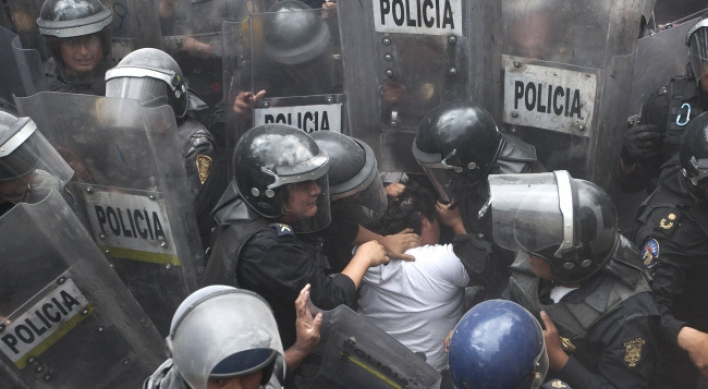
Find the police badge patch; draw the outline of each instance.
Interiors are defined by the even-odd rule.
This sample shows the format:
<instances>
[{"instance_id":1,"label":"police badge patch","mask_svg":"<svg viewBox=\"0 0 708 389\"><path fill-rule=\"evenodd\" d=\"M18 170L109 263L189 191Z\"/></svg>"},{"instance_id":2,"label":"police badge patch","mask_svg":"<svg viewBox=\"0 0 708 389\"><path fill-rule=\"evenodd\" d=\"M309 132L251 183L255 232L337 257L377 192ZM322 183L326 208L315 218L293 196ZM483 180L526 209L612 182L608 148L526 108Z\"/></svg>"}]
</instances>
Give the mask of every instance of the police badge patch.
<instances>
[{"instance_id":1,"label":"police badge patch","mask_svg":"<svg viewBox=\"0 0 708 389\"><path fill-rule=\"evenodd\" d=\"M625 349L625 353L624 360L628 365L630 367L635 367L641 359L642 347L645 343L645 340L641 338L636 338L623 343Z\"/></svg>"},{"instance_id":2,"label":"police badge patch","mask_svg":"<svg viewBox=\"0 0 708 389\"><path fill-rule=\"evenodd\" d=\"M659 263L659 242L655 239L648 239L644 246L643 258L645 267L649 269L653 268L655 266Z\"/></svg>"},{"instance_id":3,"label":"police badge patch","mask_svg":"<svg viewBox=\"0 0 708 389\"><path fill-rule=\"evenodd\" d=\"M212 158L206 155L200 155L202 154L196 156L196 163L198 174L199 179L201 184L204 185L209 176L211 164L212 164Z\"/></svg>"}]
</instances>

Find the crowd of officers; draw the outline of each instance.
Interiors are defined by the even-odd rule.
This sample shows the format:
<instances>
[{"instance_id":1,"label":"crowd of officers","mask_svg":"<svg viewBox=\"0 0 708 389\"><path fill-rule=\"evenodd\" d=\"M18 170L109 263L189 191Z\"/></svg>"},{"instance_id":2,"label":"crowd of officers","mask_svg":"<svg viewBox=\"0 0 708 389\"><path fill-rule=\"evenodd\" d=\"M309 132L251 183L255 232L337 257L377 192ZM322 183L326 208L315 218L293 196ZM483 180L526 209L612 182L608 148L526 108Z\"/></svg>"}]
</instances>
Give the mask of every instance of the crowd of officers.
<instances>
[{"instance_id":1,"label":"crowd of officers","mask_svg":"<svg viewBox=\"0 0 708 389\"><path fill-rule=\"evenodd\" d=\"M529 353L530 362L514 359L501 360L502 372L523 371L515 387L539 387L547 370L556 387L591 388L705 388L708 371L708 137L708 49L708 18L691 28L685 41L691 55L685 72L648 99L637 123L627 131L616 175L624 190L650 193L639 209L634 231L619 231L615 207L604 189L560 171L548 173L535 158L535 147L500 131L489 112L466 101L451 101L429 111L419 126L411 151L426 175L410 174L410 179L437 191L437 219L449 232L449 240L477 292L466 308L481 310L475 319L489 314L481 301L504 298L522 305L546 347ZM385 212L388 199L396 198L406 183L393 183L385 192L372 150L361 141L338 134L309 134L284 124L256 126L240 138L231 157L204 124L194 119L206 104L191 91L176 60L160 49L137 49L115 64L110 58L110 11L97 0L45 1L37 23L52 55L46 66L47 87L52 91L135 99L148 108L169 105L175 114L183 159L205 256L201 281L207 287L192 294L176 311L167 341L172 357L145 382L148 388L201 388L297 385L294 373L317 342L321 315L313 316L304 303L309 300L323 310L357 303L357 290L369 268L387 264L392 258L416 260L405 251L420 244L420 237L410 229L386 237L367 227ZM37 168L38 152L56 152L30 146L31 119L18 117L6 101L7 112L0 112L0 203L3 215L18 203L36 203L52 189L61 191L65 182ZM466 315L450 347L450 369L455 387L498 388L504 375L475 375L468 358L480 350L470 345L472 321ZM207 326L211 312L233 312L221 326ZM256 348L254 340L237 333L257 328L265 340ZM197 346L208 348L227 341L220 353L193 354ZM504 339L507 348L517 350L523 339ZM497 320L518 308L512 307L491 315ZM197 306L203 307L200 318L192 318ZM488 372L500 367L480 364Z\"/></svg>"}]
</instances>

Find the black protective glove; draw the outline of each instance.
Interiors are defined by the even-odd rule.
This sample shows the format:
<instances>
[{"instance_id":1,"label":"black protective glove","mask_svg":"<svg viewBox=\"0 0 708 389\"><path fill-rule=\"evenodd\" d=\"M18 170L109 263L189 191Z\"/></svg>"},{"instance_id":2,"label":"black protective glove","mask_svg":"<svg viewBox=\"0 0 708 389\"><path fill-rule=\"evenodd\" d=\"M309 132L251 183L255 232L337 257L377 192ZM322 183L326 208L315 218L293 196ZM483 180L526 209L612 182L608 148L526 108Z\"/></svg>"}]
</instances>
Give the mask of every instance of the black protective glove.
<instances>
[{"instance_id":1,"label":"black protective glove","mask_svg":"<svg viewBox=\"0 0 708 389\"><path fill-rule=\"evenodd\" d=\"M656 125L639 125L629 129L625 134L621 157L625 164L631 165L639 161L647 161L659 157L661 152L663 135Z\"/></svg>"}]
</instances>

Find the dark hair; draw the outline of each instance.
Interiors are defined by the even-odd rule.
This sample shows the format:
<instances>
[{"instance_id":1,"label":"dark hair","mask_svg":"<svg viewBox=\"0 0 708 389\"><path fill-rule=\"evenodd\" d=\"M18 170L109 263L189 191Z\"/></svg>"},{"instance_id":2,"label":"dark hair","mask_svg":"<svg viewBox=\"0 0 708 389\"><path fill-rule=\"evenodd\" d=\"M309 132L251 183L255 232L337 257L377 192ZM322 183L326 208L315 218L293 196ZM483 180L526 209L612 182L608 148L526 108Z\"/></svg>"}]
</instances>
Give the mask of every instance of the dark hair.
<instances>
[{"instance_id":1,"label":"dark hair","mask_svg":"<svg viewBox=\"0 0 708 389\"><path fill-rule=\"evenodd\" d=\"M397 198L389 198L387 210L381 218L377 220L376 224L372 226L372 230L382 235L395 234L407 228L412 228L416 234L421 234L421 222L420 217L422 216L433 222L436 218L435 203L435 198L429 190L412 181L408 182L403 182L405 189Z\"/></svg>"}]
</instances>

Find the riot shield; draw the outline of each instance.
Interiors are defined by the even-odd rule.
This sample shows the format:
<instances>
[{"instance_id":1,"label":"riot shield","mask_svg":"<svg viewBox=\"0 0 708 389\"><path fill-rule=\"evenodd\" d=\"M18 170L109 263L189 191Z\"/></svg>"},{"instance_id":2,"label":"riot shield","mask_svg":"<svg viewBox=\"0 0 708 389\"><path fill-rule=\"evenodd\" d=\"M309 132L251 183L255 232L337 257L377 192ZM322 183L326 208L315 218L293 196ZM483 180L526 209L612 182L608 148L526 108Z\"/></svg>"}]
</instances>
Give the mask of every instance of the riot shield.
<instances>
[{"instance_id":1,"label":"riot shield","mask_svg":"<svg viewBox=\"0 0 708 389\"><path fill-rule=\"evenodd\" d=\"M441 375L417 355L363 317L343 304L331 311L323 311L323 320L320 330L321 337L318 345L313 353L313 357L322 361L318 369L310 371L304 367L305 379L311 388L341 388L358 389L362 388L375 389L407 388L411 389L436 388L440 387ZM318 310L310 304L312 310Z\"/></svg>"},{"instance_id":2,"label":"riot shield","mask_svg":"<svg viewBox=\"0 0 708 389\"><path fill-rule=\"evenodd\" d=\"M321 9L293 10L289 9L276 12L254 13L247 21L239 23L223 23L224 49L224 98L229 151L233 149L240 136L255 125L270 123L281 123L295 126L307 132L324 131L346 132L346 110L343 106L344 102L339 24L335 14L331 10Z\"/></svg>"},{"instance_id":3,"label":"riot shield","mask_svg":"<svg viewBox=\"0 0 708 389\"><path fill-rule=\"evenodd\" d=\"M503 72L503 121L513 133L536 147L539 160L550 170L568 169L574 177L588 179L609 190L612 173L617 166L626 121L637 42L644 19L648 19L655 0L631 1L604 0L596 2L574 3L558 0L508 0L502 4L503 44L502 62Z\"/></svg>"},{"instance_id":4,"label":"riot shield","mask_svg":"<svg viewBox=\"0 0 708 389\"><path fill-rule=\"evenodd\" d=\"M35 120L49 141L76 172L72 189L80 202L90 233L135 297L160 331L166 335L174 311L179 304L198 284L197 276L204 270L203 255L183 159L180 152L184 146L178 143L177 129L173 113L169 105L146 110L135 100L44 92L28 98L17 99L18 109Z\"/></svg>"},{"instance_id":5,"label":"riot shield","mask_svg":"<svg viewBox=\"0 0 708 389\"><path fill-rule=\"evenodd\" d=\"M689 29L696 23L698 19L691 20L643 38L638 41L636 58L634 66L631 98L627 117L638 114L649 95L658 91L662 87L668 84L672 77L684 74L688 63L688 49L686 45L686 36Z\"/></svg>"},{"instance_id":6,"label":"riot shield","mask_svg":"<svg viewBox=\"0 0 708 389\"><path fill-rule=\"evenodd\" d=\"M4 388L135 388L163 361L164 341L95 245L87 232L59 194L53 190L43 201L35 204L19 204L0 218L0 236L4 237L0 249L0 261L3 270L0 277L0 385Z\"/></svg>"},{"instance_id":7,"label":"riot shield","mask_svg":"<svg viewBox=\"0 0 708 389\"><path fill-rule=\"evenodd\" d=\"M360 2L344 1L338 3L342 36L344 73L350 134L363 140L375 150L381 171L421 172L410 151L419 122L428 111L444 102L465 99L485 108L498 120L499 116L500 86L499 45L501 0L460 0L430 1L375 0Z\"/></svg>"},{"instance_id":8,"label":"riot shield","mask_svg":"<svg viewBox=\"0 0 708 389\"><path fill-rule=\"evenodd\" d=\"M19 76L20 71L18 68L13 56L7 54L12 52L12 42L17 36L9 30L0 26L0 52L4 53L0 58L0 69L3 69L0 73L0 106L8 109L13 110L13 94L20 95L24 95L24 89Z\"/></svg>"},{"instance_id":9,"label":"riot shield","mask_svg":"<svg viewBox=\"0 0 708 389\"><path fill-rule=\"evenodd\" d=\"M221 99L223 94L222 49L221 25L223 21L241 22L254 12L264 12L266 0L156 0L159 15L163 49L175 58L180 66L190 88L196 92L210 107L214 107Z\"/></svg>"}]
</instances>

